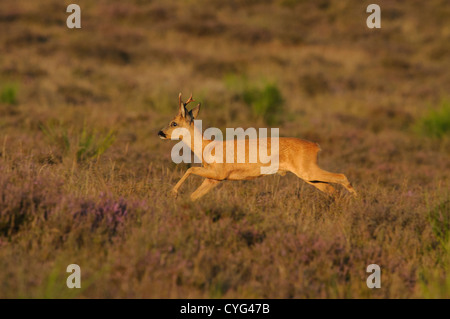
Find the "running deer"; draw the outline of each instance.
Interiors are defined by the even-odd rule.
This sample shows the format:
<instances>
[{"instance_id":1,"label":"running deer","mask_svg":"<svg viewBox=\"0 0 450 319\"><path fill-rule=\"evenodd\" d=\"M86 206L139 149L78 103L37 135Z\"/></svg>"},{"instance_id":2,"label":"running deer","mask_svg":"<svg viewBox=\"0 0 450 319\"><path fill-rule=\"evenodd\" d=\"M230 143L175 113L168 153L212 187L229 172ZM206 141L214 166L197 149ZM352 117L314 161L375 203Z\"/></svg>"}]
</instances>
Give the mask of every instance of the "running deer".
<instances>
[{"instance_id":1,"label":"running deer","mask_svg":"<svg viewBox=\"0 0 450 319\"><path fill-rule=\"evenodd\" d=\"M192 95L186 102L183 102L179 93L179 112L157 135L162 139L171 139L175 129L183 128L190 132L191 140L182 140L202 162L202 167L190 167L174 187L172 193L176 197L179 189L183 182L192 174L205 177L203 183L190 196L193 201L200 198L224 180L244 180L256 178L265 175L277 173L283 176L289 171L326 194L332 194L336 191L330 183L342 184L351 194L356 196L356 192L344 174L332 173L319 168L317 161L318 152L321 150L319 144L297 138L268 138L262 143L255 143L260 147L271 149L272 142L278 142L278 153L270 156L278 155L278 170L262 174L262 167L266 166L259 158L255 162L249 161L250 151L249 139L245 139L245 160L237 161L237 152L234 152L234 161L209 162L205 161L204 154L205 149L211 142L216 147L223 148L224 160L227 148L237 149L237 140L225 141L207 140L194 124L194 120L199 116L200 103L188 112L186 106L193 101ZM201 134L201 147L194 147L194 134ZM178 138L181 136L173 136Z\"/></svg>"}]
</instances>

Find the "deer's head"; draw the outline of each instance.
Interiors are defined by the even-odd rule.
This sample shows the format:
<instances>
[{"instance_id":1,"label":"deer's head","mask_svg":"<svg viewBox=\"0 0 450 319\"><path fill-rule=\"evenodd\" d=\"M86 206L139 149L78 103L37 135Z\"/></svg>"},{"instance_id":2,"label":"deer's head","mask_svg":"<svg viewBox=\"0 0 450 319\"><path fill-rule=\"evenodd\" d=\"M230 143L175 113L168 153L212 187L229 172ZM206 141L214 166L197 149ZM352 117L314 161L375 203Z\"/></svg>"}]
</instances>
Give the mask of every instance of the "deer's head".
<instances>
[{"instance_id":1,"label":"deer's head","mask_svg":"<svg viewBox=\"0 0 450 319\"><path fill-rule=\"evenodd\" d=\"M194 101L191 94L190 98L186 102L182 102L181 93L179 93L179 110L177 115L170 121L168 125L158 132L158 136L162 139L171 139L172 133L175 129L180 128L185 128L189 130L194 126L194 121L197 117L200 109L200 103L195 107L192 110L188 111L186 107L189 103Z\"/></svg>"}]
</instances>

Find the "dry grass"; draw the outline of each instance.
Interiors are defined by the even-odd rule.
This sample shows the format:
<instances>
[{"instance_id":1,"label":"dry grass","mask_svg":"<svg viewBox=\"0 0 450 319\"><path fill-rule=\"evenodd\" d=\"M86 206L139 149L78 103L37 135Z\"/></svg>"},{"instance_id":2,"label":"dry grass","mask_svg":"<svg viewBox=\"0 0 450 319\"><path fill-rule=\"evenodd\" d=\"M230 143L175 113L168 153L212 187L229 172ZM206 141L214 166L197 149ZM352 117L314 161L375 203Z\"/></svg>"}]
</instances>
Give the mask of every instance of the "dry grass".
<instances>
[{"instance_id":1,"label":"dry grass","mask_svg":"<svg viewBox=\"0 0 450 319\"><path fill-rule=\"evenodd\" d=\"M449 115L438 108L449 98L450 7L446 1L411 2L378 1L382 9L382 29L372 31L365 26L367 1L198 1L194 2L164 1L76 1L82 8L82 30L70 30L65 27L66 4L53 0L36 1L1 1L0 6L0 224L0 297L109 297L160 297L351 298L450 297L449 254L450 245L449 138L446 121L433 119ZM255 112L238 83L230 83L230 79L243 79L252 89L268 83L282 96L283 112L276 118L282 136L295 136L319 142L322 148L320 163L327 170L345 173L361 196L355 200L343 191L333 200L291 175L285 177L273 176L249 182L226 182L197 203L190 203L187 196L200 184L200 177L189 178L178 201L166 195L188 166L172 164L170 157L171 142L161 141L156 134L176 112L177 92L191 93L204 104L200 116L206 125L219 127L266 126L269 118ZM382 268L382 289L371 290L366 287L366 267L374 262ZM75 263L82 267L82 290L66 289L67 265ZM416 128L424 124L442 123L437 135Z\"/></svg>"}]
</instances>

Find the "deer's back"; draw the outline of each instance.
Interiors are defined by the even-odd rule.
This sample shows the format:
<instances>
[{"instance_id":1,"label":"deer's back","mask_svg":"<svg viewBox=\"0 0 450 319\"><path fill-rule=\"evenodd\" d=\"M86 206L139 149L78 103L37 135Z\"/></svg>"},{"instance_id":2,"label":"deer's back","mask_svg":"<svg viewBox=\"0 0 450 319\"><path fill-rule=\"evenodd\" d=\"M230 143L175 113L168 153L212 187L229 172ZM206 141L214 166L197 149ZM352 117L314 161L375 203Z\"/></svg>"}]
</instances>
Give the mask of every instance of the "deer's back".
<instances>
[{"instance_id":1,"label":"deer's back","mask_svg":"<svg viewBox=\"0 0 450 319\"><path fill-rule=\"evenodd\" d=\"M205 163L206 158L211 162L211 157L204 157L204 165L211 165L221 173L221 179L238 180L255 178L261 176L261 167L267 167L278 155L278 171L282 172L291 170L292 166L303 159L315 158L320 149L319 144L298 138L285 138L287 137L273 138L268 138L252 140L247 139L243 140L215 141L211 142L210 148L222 148L223 156L222 163ZM245 154L239 153L238 148L244 146ZM278 142L278 150L275 146L272 150L272 143ZM210 154L215 155L214 150ZM228 162L227 159L227 152L228 154Z\"/></svg>"}]
</instances>

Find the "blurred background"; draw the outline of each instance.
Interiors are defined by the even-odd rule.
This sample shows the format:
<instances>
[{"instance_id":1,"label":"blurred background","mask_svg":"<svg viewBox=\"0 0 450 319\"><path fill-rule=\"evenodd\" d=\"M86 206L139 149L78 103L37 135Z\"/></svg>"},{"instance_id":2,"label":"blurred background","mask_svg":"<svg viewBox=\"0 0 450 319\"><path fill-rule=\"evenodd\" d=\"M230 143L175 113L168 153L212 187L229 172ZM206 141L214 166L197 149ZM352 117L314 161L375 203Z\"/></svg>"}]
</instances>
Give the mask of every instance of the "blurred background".
<instances>
[{"instance_id":1,"label":"blurred background","mask_svg":"<svg viewBox=\"0 0 450 319\"><path fill-rule=\"evenodd\" d=\"M81 29L68 29L66 25L68 1L48 0L34 1L4 0L0 1L0 259L0 296L7 297L136 297L369 297L450 296L450 282L447 275L450 208L448 193L450 165L450 6L448 0L415 1L376 1L381 8L381 30L366 27L368 1L291 0L107 1L76 0L81 9ZM344 197L334 203L293 176L227 184L211 192L202 203L190 204L187 197L201 181L190 177L178 202L165 196L189 165L174 165L169 158L173 142L161 141L156 134L176 114L178 92L202 102L203 127L279 127L281 136L299 137L321 144L320 164L326 170L345 173L362 197L358 203ZM57 283L65 281L64 266L78 258L90 284L75 296ZM384 290L373 293L365 288L365 265L378 261L390 270ZM234 239L225 239L232 228Z\"/></svg>"}]
</instances>

